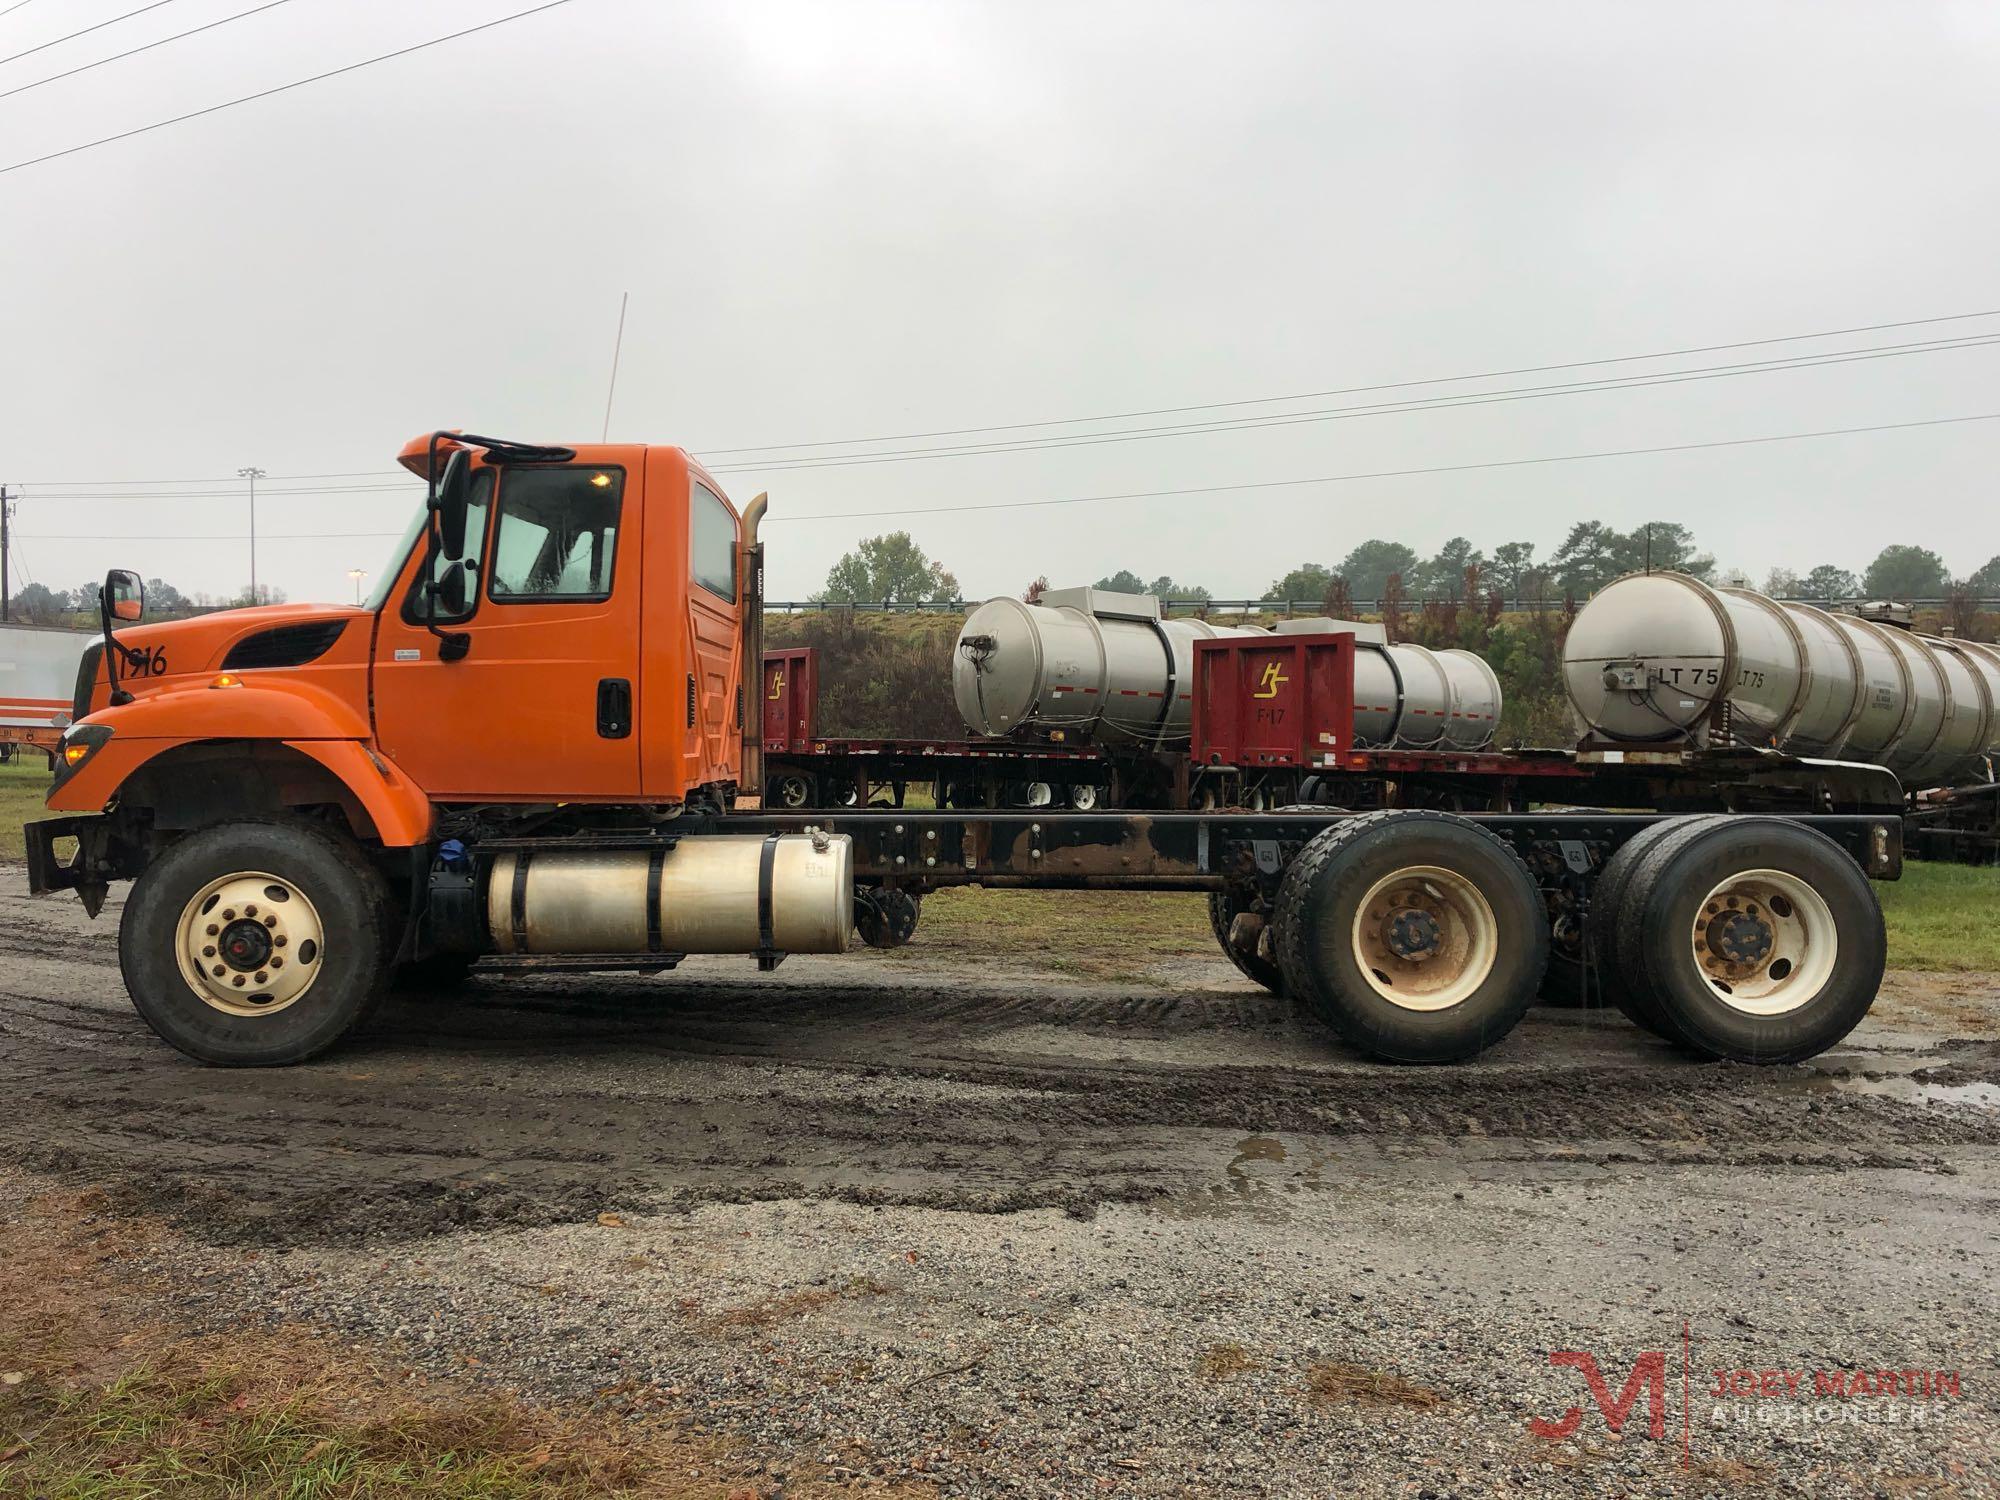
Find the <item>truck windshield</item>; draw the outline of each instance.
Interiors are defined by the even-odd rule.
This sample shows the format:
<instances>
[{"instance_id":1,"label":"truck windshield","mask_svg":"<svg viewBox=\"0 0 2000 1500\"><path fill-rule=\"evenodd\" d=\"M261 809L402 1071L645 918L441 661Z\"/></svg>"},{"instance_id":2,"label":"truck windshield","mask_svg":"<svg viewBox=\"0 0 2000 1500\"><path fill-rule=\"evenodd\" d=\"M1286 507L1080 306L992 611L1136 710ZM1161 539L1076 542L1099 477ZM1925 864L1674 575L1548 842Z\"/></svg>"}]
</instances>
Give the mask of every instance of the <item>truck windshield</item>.
<instances>
[{"instance_id":1,"label":"truck windshield","mask_svg":"<svg viewBox=\"0 0 2000 1500\"><path fill-rule=\"evenodd\" d=\"M371 613L378 612L385 605L401 574L412 548L422 535L427 517L426 505L420 500L413 515L400 539L395 545L366 600L364 607Z\"/></svg>"}]
</instances>

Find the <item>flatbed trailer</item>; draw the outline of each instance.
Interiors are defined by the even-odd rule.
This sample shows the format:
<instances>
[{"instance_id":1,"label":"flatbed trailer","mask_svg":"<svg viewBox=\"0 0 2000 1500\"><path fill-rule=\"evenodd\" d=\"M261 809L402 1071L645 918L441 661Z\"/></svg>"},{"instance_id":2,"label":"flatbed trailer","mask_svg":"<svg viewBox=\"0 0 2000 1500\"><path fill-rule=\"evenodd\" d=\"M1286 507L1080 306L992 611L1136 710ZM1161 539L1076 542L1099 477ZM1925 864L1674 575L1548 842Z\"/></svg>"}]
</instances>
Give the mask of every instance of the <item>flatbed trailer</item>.
<instances>
[{"instance_id":1,"label":"flatbed trailer","mask_svg":"<svg viewBox=\"0 0 2000 1500\"><path fill-rule=\"evenodd\" d=\"M1449 777L1526 805L1588 794L1628 813L1585 808L1290 805L1273 809L781 808L766 793L785 754L825 770L833 752L775 740L742 691L761 661L762 496L738 513L683 450L628 444L556 449L439 432L406 446L401 461L431 483L425 513L371 605L249 608L147 627L138 575L114 569L101 592L105 643L80 682L45 820L26 830L31 890L76 892L94 916L115 880L133 880L119 929L121 970L138 1011L161 1036L194 1058L232 1066L295 1063L333 1046L394 980L436 988L482 969L670 969L688 954L740 954L771 970L787 957L909 941L925 893L948 885L1198 893L1222 951L1249 979L1294 998L1365 1054L1405 1063L1467 1060L1505 1037L1557 968L1663 1037L1715 1058L1796 1062L1838 1042L1869 1009L1886 962L1882 914L1869 883L1901 872L1900 794L1886 772L1743 753L1732 763L1383 750L1339 741L1342 713L1316 720L1308 744L1286 720L1241 721L1201 770L1348 777L1436 794ZM876 748L940 767L941 747ZM518 519L534 545L505 544Z\"/></svg>"}]
</instances>

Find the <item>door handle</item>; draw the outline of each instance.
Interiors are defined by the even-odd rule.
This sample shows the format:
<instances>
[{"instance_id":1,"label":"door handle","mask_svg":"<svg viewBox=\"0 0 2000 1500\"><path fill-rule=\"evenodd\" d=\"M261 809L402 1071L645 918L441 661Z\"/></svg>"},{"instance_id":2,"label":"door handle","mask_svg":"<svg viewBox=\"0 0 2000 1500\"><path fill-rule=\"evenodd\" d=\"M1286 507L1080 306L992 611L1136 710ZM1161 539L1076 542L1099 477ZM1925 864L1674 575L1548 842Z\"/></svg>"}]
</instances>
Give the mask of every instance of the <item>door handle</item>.
<instances>
[{"instance_id":1,"label":"door handle","mask_svg":"<svg viewBox=\"0 0 2000 1500\"><path fill-rule=\"evenodd\" d=\"M632 698L630 680L621 678L602 678L597 685L597 731L601 738L618 739L629 736L632 728Z\"/></svg>"}]
</instances>

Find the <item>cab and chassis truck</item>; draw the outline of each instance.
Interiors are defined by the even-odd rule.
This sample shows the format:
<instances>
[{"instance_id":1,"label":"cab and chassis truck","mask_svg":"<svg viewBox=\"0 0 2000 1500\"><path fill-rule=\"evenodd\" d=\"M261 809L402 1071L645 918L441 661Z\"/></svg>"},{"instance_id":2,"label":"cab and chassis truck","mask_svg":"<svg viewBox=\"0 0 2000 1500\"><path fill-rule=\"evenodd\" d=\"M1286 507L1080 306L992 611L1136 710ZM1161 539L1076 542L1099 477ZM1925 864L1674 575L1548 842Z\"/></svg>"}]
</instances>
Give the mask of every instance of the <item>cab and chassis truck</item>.
<instances>
[{"instance_id":1,"label":"cab and chassis truck","mask_svg":"<svg viewBox=\"0 0 2000 1500\"><path fill-rule=\"evenodd\" d=\"M122 976L140 1016L173 1047L213 1065L288 1065L332 1047L394 983L446 987L471 971L670 969L690 953L739 953L768 971L789 955L908 940L922 893L948 886L1201 892L1221 948L1247 977L1303 1005L1364 1054L1408 1063L1467 1060L1506 1036L1542 988L1554 924L1583 956L1580 979L1655 1033L1710 1056L1771 1064L1808 1058L1842 1039L1870 1008L1885 966L1883 918L1869 881L1900 875L1901 823L1893 803L1828 796L1812 812L1684 814L1553 810L1469 814L1304 806L1265 811L774 809L764 805L761 715L744 702L760 681L764 495L740 509L682 448L658 445L542 446L441 431L412 440L399 456L428 492L373 597L361 606L264 606L148 625L138 576L114 569L102 593L103 640L84 654L46 819L26 828L31 889L75 892L94 917L115 881L132 880L118 932Z\"/></svg>"}]
</instances>

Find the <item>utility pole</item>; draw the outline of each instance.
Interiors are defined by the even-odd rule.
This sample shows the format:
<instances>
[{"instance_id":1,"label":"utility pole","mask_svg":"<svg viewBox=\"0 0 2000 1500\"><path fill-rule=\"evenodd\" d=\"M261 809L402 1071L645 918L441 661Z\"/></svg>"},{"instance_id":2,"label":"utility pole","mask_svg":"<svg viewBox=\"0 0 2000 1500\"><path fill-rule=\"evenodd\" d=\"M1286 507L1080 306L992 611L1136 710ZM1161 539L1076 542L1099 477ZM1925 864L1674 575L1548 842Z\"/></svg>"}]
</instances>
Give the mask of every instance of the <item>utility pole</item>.
<instances>
[{"instance_id":1,"label":"utility pole","mask_svg":"<svg viewBox=\"0 0 2000 1500\"><path fill-rule=\"evenodd\" d=\"M0 624L10 621L10 516L13 502L5 485L0 485Z\"/></svg>"},{"instance_id":2,"label":"utility pole","mask_svg":"<svg viewBox=\"0 0 2000 1500\"><path fill-rule=\"evenodd\" d=\"M259 602L256 567L255 494L255 485L257 480L266 476L266 471L254 466L240 468L237 473L249 481L250 602L253 606Z\"/></svg>"},{"instance_id":3,"label":"utility pole","mask_svg":"<svg viewBox=\"0 0 2000 1500\"><path fill-rule=\"evenodd\" d=\"M349 569L348 574L354 585L355 602L357 606L362 602L361 591L361 584L367 575L365 570L357 569Z\"/></svg>"}]
</instances>

